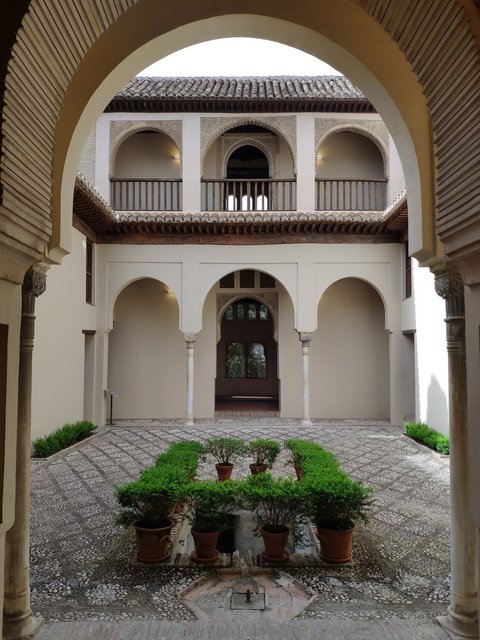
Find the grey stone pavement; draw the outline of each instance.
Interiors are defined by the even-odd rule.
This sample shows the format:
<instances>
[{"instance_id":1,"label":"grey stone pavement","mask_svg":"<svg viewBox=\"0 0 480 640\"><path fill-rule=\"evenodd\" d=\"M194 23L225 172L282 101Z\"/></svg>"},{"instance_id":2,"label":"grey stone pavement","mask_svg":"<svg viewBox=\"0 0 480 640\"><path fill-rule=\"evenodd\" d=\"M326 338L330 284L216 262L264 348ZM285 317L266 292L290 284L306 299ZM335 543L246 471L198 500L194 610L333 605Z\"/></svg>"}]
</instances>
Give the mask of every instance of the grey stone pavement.
<instances>
[{"instance_id":1,"label":"grey stone pavement","mask_svg":"<svg viewBox=\"0 0 480 640\"><path fill-rule=\"evenodd\" d=\"M94 437L45 461L32 460L31 571L31 610L45 619L37 640L130 638L156 640L163 638L203 638L228 637L255 639L262 629L262 622L216 625L199 622L178 594L209 571L201 567L146 567L135 565L133 534L113 525L116 508L114 486L134 478L174 441L187 438L200 440L226 434L243 438L270 437L281 441L291 436L309 439L334 452L352 477L374 487L375 501L369 526L357 526L354 535L354 560L350 566L295 567L284 570L315 592L315 599L290 623L263 625L262 637L282 638L447 638L434 619L445 615L449 596L449 461L405 437L400 427L378 422L316 422L310 427L302 427L297 420L252 417L197 421L194 427L186 427L179 421L146 421L102 427ZM273 474L294 474L286 463L288 452L283 452ZM213 467L205 462L199 470L200 477L213 477ZM248 460L235 467L234 476L240 477L248 472Z\"/></svg>"}]
</instances>

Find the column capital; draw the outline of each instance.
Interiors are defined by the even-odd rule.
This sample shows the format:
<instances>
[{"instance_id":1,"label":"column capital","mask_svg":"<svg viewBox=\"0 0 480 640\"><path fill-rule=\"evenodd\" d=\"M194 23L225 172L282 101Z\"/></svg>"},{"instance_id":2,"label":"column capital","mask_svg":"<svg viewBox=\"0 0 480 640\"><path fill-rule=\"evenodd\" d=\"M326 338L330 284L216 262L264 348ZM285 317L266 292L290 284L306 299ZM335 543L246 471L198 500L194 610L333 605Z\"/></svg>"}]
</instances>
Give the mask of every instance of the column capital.
<instances>
[{"instance_id":1,"label":"column capital","mask_svg":"<svg viewBox=\"0 0 480 640\"><path fill-rule=\"evenodd\" d=\"M461 275L454 269L445 264L442 268L433 270L435 277L435 287L436 293L442 297L446 303L446 316L445 320L447 328L447 350L450 352L458 352L463 358L465 351L465 313L464 284Z\"/></svg>"},{"instance_id":2,"label":"column capital","mask_svg":"<svg viewBox=\"0 0 480 640\"><path fill-rule=\"evenodd\" d=\"M199 334L195 333L184 333L184 338L187 343L187 346L196 342L197 336Z\"/></svg>"},{"instance_id":3,"label":"column capital","mask_svg":"<svg viewBox=\"0 0 480 640\"><path fill-rule=\"evenodd\" d=\"M35 299L46 291L46 267L39 265L35 265L28 270L25 275L22 287L22 314L34 315Z\"/></svg>"}]
</instances>

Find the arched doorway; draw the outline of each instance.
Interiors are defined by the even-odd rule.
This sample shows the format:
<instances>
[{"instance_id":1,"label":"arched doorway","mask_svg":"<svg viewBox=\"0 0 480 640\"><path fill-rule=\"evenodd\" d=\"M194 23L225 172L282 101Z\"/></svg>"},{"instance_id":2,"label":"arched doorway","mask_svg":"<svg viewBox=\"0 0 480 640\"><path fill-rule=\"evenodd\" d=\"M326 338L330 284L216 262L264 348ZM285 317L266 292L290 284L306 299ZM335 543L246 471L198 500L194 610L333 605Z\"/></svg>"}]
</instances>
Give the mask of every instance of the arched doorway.
<instances>
[{"instance_id":1,"label":"arched doorway","mask_svg":"<svg viewBox=\"0 0 480 640\"><path fill-rule=\"evenodd\" d=\"M277 344L274 335L274 320L271 312L265 304L252 298L245 297L236 300L227 306L223 313L220 324L221 338L217 345L217 373L215 389L216 410L246 410L277 411L279 394Z\"/></svg>"},{"instance_id":2,"label":"arched doorway","mask_svg":"<svg viewBox=\"0 0 480 640\"><path fill-rule=\"evenodd\" d=\"M230 156L227 163L226 172L227 181L226 209L247 211L258 210L267 210L269 206L269 195L270 188L269 179L270 175L268 159L262 150L252 144L246 144L237 148Z\"/></svg>"}]
</instances>

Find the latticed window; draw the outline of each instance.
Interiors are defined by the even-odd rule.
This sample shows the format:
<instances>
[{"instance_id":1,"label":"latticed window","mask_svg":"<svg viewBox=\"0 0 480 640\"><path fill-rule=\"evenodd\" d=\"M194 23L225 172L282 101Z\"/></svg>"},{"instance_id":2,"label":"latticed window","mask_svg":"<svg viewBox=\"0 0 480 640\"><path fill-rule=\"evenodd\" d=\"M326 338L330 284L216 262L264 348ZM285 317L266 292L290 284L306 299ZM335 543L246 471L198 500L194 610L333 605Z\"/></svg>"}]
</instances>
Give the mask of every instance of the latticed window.
<instances>
[{"instance_id":1,"label":"latticed window","mask_svg":"<svg viewBox=\"0 0 480 640\"><path fill-rule=\"evenodd\" d=\"M241 301L232 304L227 307L224 314L224 320L267 320L269 317L269 313L266 305L254 302L245 302Z\"/></svg>"}]
</instances>

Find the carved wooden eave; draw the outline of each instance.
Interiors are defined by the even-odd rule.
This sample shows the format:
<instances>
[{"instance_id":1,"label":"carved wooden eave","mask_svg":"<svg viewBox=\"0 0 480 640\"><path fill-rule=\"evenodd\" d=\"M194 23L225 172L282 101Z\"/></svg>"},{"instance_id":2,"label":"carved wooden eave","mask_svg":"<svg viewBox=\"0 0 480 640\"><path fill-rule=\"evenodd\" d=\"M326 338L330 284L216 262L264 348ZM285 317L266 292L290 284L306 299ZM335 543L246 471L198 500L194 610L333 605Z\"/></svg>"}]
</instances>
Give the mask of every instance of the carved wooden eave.
<instances>
[{"instance_id":1,"label":"carved wooden eave","mask_svg":"<svg viewBox=\"0 0 480 640\"><path fill-rule=\"evenodd\" d=\"M109 206L81 176L76 181L73 205L74 225L98 243L125 244L244 244L369 242L374 243L403 241L408 227L408 212L406 194L402 194L383 212L365 211L293 212L274 211L258 212L227 211L223 212L114 212Z\"/></svg>"}]
</instances>

